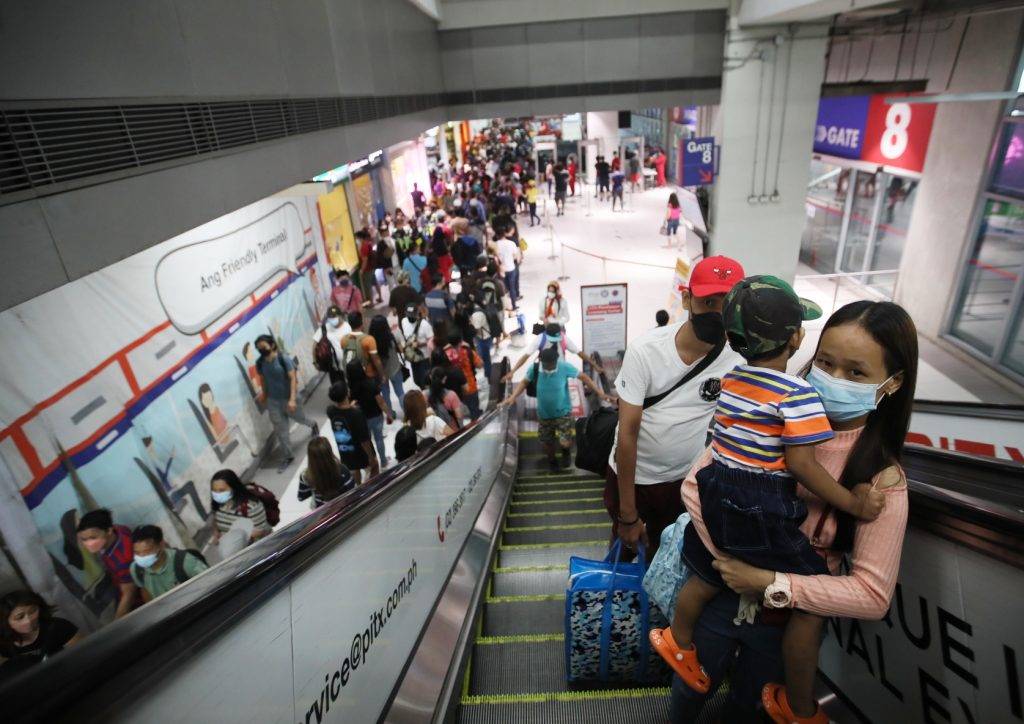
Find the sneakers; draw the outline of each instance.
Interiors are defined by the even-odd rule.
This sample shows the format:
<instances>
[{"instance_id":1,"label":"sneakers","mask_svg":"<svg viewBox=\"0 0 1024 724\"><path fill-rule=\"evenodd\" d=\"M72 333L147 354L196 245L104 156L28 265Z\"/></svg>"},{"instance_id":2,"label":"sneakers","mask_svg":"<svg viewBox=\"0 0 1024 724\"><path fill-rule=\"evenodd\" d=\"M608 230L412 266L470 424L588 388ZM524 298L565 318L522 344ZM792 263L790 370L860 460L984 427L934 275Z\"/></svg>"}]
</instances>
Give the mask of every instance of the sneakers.
<instances>
[{"instance_id":1,"label":"sneakers","mask_svg":"<svg viewBox=\"0 0 1024 724\"><path fill-rule=\"evenodd\" d=\"M794 714L789 704L784 687L780 684L768 683L763 687L761 696L763 708L775 724L829 724L829 719L826 713L819 707L812 717L800 717Z\"/></svg>"},{"instance_id":2,"label":"sneakers","mask_svg":"<svg viewBox=\"0 0 1024 724\"><path fill-rule=\"evenodd\" d=\"M657 652L689 687L698 692L704 694L710 690L711 680L697 659L696 648L692 645L687 649L681 649L674 641L670 628L658 629L650 629L649 640Z\"/></svg>"},{"instance_id":3,"label":"sneakers","mask_svg":"<svg viewBox=\"0 0 1024 724\"><path fill-rule=\"evenodd\" d=\"M278 467L276 471L279 474L283 474L294 461L294 457L288 457L281 462Z\"/></svg>"}]
</instances>

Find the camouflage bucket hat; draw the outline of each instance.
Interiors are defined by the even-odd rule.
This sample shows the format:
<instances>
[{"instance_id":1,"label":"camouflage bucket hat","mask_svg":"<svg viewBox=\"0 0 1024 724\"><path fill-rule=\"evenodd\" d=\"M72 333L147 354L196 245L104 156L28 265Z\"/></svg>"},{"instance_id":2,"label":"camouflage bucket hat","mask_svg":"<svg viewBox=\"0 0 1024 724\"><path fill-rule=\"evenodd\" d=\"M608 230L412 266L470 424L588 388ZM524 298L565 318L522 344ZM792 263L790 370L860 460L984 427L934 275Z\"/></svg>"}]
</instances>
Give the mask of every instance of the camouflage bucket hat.
<instances>
[{"instance_id":1,"label":"camouflage bucket hat","mask_svg":"<svg viewBox=\"0 0 1024 724\"><path fill-rule=\"evenodd\" d=\"M812 301L798 297L790 285L777 277L766 275L757 275L743 279L734 286L725 297L722 314L725 328L731 347L748 360L765 356L779 349L800 329L802 321L816 319L822 316L822 309Z\"/></svg>"}]
</instances>

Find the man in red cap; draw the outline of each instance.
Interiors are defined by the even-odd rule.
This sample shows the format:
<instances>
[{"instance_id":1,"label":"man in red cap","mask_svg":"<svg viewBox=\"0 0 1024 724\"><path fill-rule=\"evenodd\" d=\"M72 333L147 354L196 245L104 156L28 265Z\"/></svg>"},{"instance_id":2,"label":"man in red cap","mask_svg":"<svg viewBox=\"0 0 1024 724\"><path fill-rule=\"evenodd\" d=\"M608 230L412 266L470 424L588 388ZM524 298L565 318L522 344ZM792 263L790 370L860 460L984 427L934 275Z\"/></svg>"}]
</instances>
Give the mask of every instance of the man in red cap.
<instances>
[{"instance_id":1,"label":"man in red cap","mask_svg":"<svg viewBox=\"0 0 1024 724\"><path fill-rule=\"evenodd\" d=\"M742 266L733 259L717 255L700 261L692 271L688 288L682 289L682 303L689 314L686 321L652 329L630 343L614 386L619 398L619 418L616 441L609 460L604 500L613 522L613 539L621 538L631 558L638 541L644 541L649 562L658 548L662 531L684 511L680 493L681 481L706 444L707 432L719 395L721 376L743 361L725 342L725 328L720 314L725 294L745 276Z\"/></svg>"}]
</instances>

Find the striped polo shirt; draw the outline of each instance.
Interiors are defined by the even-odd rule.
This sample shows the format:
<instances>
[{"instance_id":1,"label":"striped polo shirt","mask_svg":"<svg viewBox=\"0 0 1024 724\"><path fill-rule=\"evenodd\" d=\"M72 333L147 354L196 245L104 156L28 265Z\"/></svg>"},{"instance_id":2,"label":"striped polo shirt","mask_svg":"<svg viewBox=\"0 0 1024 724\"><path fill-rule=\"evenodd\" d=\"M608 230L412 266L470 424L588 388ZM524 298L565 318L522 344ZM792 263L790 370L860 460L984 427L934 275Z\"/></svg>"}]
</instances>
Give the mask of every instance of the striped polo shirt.
<instances>
[{"instance_id":1,"label":"striped polo shirt","mask_svg":"<svg viewBox=\"0 0 1024 724\"><path fill-rule=\"evenodd\" d=\"M761 367L742 364L723 376L720 395L714 417L712 452L715 460L730 467L771 474L788 476L784 454L784 446L815 444L834 437L818 393L805 379Z\"/></svg>"}]
</instances>

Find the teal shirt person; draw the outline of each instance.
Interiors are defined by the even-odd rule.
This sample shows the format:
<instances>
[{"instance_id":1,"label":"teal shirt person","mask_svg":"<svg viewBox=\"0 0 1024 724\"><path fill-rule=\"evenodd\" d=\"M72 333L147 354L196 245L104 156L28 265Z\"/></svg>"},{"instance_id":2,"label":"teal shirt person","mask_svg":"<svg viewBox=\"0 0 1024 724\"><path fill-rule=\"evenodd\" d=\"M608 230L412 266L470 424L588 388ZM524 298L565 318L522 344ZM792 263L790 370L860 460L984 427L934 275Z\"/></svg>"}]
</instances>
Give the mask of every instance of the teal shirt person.
<instances>
[{"instance_id":1,"label":"teal shirt person","mask_svg":"<svg viewBox=\"0 0 1024 724\"><path fill-rule=\"evenodd\" d=\"M427 261L426 257L416 251L407 257L403 263L403 270L409 274L410 280L410 284L417 293L422 293L422 281L421 272L427 265Z\"/></svg>"},{"instance_id":2,"label":"teal shirt person","mask_svg":"<svg viewBox=\"0 0 1024 724\"><path fill-rule=\"evenodd\" d=\"M535 373L537 377L536 394L537 406L537 414L539 419L551 419L568 416L572 409L568 386L568 380L578 377L580 371L574 366L560 358L554 370L548 371L544 370L542 365L534 365L529 368L526 375L528 381L533 381Z\"/></svg>"},{"instance_id":3,"label":"teal shirt person","mask_svg":"<svg viewBox=\"0 0 1024 724\"><path fill-rule=\"evenodd\" d=\"M164 559L162 564L158 562L148 568L142 568L134 563L131 567L131 574L135 583L149 594L151 600L171 590L185 581L194 577L208 568L207 564L190 552L166 547L163 552ZM175 556L183 556L180 572L175 570ZM184 578L179 579L179 573L184 573Z\"/></svg>"}]
</instances>

